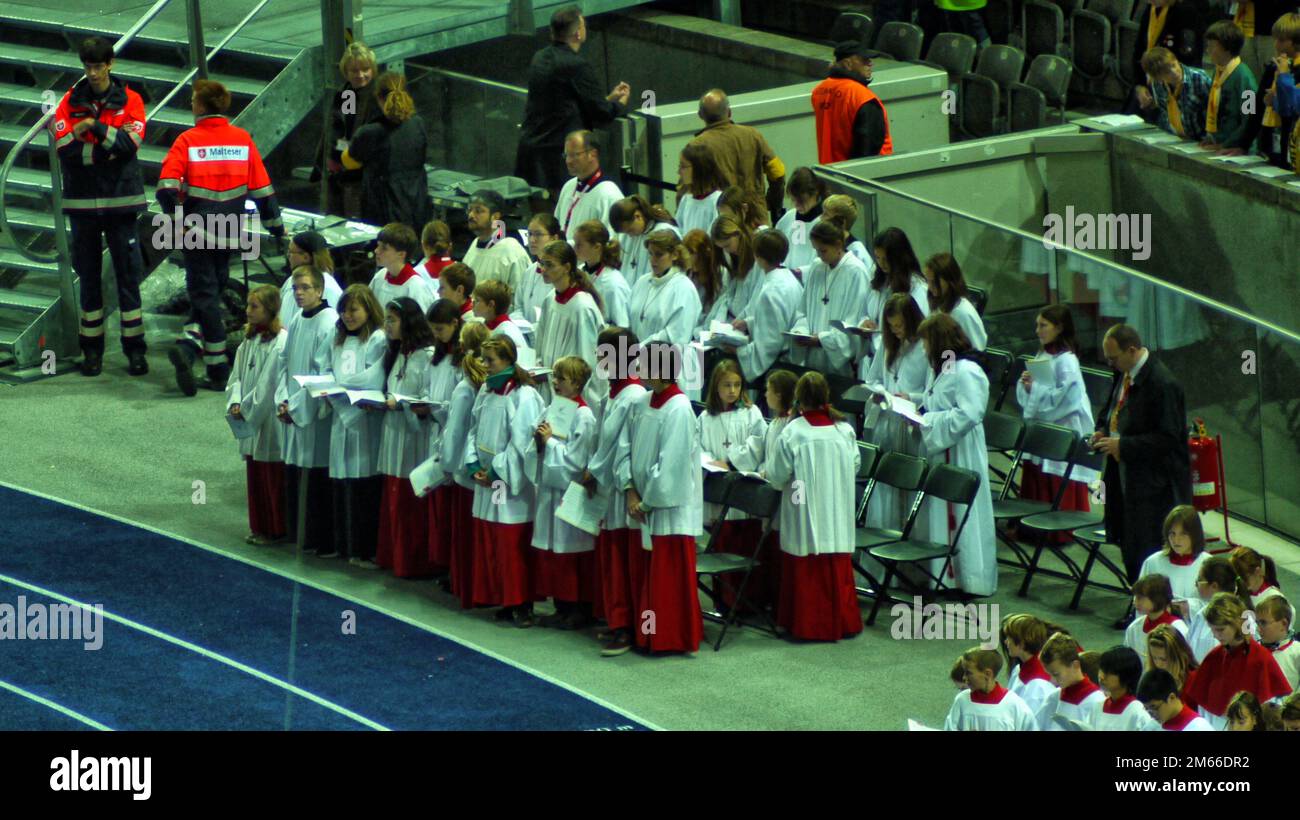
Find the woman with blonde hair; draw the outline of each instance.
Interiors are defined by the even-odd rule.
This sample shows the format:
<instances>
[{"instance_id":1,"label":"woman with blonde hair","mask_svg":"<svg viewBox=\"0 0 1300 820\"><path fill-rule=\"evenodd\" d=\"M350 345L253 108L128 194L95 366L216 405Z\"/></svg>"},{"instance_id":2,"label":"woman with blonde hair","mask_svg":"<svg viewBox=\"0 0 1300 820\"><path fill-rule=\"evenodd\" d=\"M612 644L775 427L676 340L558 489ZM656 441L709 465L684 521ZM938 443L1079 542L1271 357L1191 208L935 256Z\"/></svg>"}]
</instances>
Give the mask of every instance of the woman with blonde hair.
<instances>
[{"instance_id":1,"label":"woman with blonde hair","mask_svg":"<svg viewBox=\"0 0 1300 820\"><path fill-rule=\"evenodd\" d=\"M317 162L324 153L328 177L327 212L357 219L361 214L362 175L359 171L345 169L342 158L358 129L374 121L380 114L372 92L374 79L379 74L374 52L359 41L346 46L338 64L338 70L346 83L335 93L331 111L330 126L316 152ZM319 167L311 180L319 181Z\"/></svg>"},{"instance_id":2,"label":"woman with blonde hair","mask_svg":"<svg viewBox=\"0 0 1300 820\"><path fill-rule=\"evenodd\" d=\"M427 177L424 166L427 149L427 133L423 121L415 111L414 101L407 90L404 75L387 71L375 82L375 96L381 114L376 120L359 128L341 159L345 169L362 169L361 218L370 224L381 225L398 222L411 226L423 226L429 219L431 209L427 189Z\"/></svg>"},{"instance_id":3,"label":"woman with blonde hair","mask_svg":"<svg viewBox=\"0 0 1300 820\"><path fill-rule=\"evenodd\" d=\"M1217 593L1206 607L1205 617L1219 645L1206 656L1187 693L1201 708L1203 714L1216 729L1223 729L1227 722L1227 707L1233 696L1242 691L1250 692L1261 702L1290 693L1291 687L1271 652L1250 636L1246 623L1247 605L1238 596L1228 593Z\"/></svg>"}]
</instances>

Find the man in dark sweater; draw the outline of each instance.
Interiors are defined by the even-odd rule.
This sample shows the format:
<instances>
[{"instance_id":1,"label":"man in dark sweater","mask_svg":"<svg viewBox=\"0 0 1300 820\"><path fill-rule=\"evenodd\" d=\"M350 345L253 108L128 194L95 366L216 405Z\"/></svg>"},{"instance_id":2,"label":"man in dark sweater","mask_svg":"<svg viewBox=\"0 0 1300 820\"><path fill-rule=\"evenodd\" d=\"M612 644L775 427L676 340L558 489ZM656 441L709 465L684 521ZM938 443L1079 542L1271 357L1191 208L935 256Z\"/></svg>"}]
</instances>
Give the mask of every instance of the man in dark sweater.
<instances>
[{"instance_id":1,"label":"man in dark sweater","mask_svg":"<svg viewBox=\"0 0 1300 820\"><path fill-rule=\"evenodd\" d=\"M559 10L552 16L550 25L552 44L534 54L528 73L528 94L518 148L515 175L534 185L549 189L552 201L569 176L563 159L565 136L575 131L592 130L623 114L630 95L630 86L622 81L607 95L602 96L600 86L591 65L577 53L586 39L586 26L579 7L575 5Z\"/></svg>"}]
</instances>

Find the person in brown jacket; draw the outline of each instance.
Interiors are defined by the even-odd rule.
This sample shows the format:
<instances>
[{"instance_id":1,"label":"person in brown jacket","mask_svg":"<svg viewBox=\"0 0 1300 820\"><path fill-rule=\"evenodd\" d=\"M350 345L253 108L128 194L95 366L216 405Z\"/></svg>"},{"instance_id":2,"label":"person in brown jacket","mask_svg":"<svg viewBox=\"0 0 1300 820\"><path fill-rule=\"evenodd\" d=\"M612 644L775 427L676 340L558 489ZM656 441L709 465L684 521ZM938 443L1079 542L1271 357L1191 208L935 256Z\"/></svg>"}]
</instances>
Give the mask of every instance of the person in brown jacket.
<instances>
[{"instance_id":1,"label":"person in brown jacket","mask_svg":"<svg viewBox=\"0 0 1300 820\"><path fill-rule=\"evenodd\" d=\"M706 125L691 142L706 148L714 157L728 185L736 185L764 196L774 219L779 212L784 198L785 170L782 162L758 130L732 121L729 101L724 91L716 88L705 93L700 100L698 115ZM764 177L768 181L764 190Z\"/></svg>"}]
</instances>

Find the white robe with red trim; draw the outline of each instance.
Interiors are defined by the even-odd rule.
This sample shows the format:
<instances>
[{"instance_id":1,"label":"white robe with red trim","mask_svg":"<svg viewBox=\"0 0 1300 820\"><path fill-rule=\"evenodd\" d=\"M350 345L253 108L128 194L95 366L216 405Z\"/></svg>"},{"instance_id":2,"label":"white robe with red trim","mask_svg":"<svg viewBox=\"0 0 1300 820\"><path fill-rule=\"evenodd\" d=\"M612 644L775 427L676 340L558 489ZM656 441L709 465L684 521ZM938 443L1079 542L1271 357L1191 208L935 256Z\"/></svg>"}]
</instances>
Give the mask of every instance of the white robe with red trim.
<instances>
[{"instance_id":1,"label":"white robe with red trim","mask_svg":"<svg viewBox=\"0 0 1300 820\"><path fill-rule=\"evenodd\" d=\"M578 408L569 438L563 441L552 434L540 454L535 445L525 453L525 468L533 478L538 491L532 543L532 547L560 554L591 552L594 548L594 536L559 519L556 514L570 483L579 479L596 449L598 434L596 419L590 407L583 405ZM546 420L551 409L547 406L538 424Z\"/></svg>"},{"instance_id":2,"label":"white robe with red trim","mask_svg":"<svg viewBox=\"0 0 1300 820\"><path fill-rule=\"evenodd\" d=\"M1036 731L1038 727L1033 713L1020 696L999 686L993 693L983 695L968 689L958 693L944 723L944 731Z\"/></svg>"},{"instance_id":3,"label":"white robe with red trim","mask_svg":"<svg viewBox=\"0 0 1300 820\"><path fill-rule=\"evenodd\" d=\"M628 432L617 470L620 490L630 484L636 488L647 511L647 528L650 535L677 535L697 537L701 534L703 510L701 452L696 431L695 415L689 400L684 394L673 395L659 409L649 406L654 394L648 393L638 401L628 421ZM647 539L643 537L643 545L648 548Z\"/></svg>"},{"instance_id":4,"label":"white robe with red trim","mask_svg":"<svg viewBox=\"0 0 1300 820\"><path fill-rule=\"evenodd\" d=\"M769 460L768 480L783 491L780 519L781 551L794 556L804 556L853 553L855 545L855 477L861 459L852 427L843 421L828 425L813 425L805 417L797 417L786 425Z\"/></svg>"}]
</instances>

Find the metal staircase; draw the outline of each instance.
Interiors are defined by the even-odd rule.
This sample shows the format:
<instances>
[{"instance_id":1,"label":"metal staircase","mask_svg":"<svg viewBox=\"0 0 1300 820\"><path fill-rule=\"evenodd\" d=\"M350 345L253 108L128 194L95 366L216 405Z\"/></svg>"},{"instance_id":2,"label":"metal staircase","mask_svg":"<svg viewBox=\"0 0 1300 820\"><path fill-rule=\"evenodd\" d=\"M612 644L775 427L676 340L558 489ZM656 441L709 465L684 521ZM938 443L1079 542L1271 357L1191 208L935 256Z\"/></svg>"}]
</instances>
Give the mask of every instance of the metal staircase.
<instances>
[{"instance_id":1,"label":"metal staircase","mask_svg":"<svg viewBox=\"0 0 1300 820\"><path fill-rule=\"evenodd\" d=\"M303 49L234 50L225 47L271 0L244 3L249 13L211 49L205 48L197 0L183 0L189 36L182 39L171 25L172 36L149 36L147 28L174 0L159 0L120 37L106 16L102 23L69 12L0 2L0 155L5 161L0 170L0 376L26 381L49 373L47 350L59 358L78 356L76 283L67 252L66 225L59 206L58 162L45 126L60 98L84 73L76 49L82 39L96 33L115 44L114 74L143 96L147 113L146 138L138 153L148 196L154 212L153 191L166 150L180 133L194 124L189 108L189 86L196 75L221 81L231 92L233 121L252 132L263 155L269 155L320 98L314 74L319 70L317 54L305 55ZM105 252L105 315L117 309L112 269Z\"/></svg>"}]
</instances>

